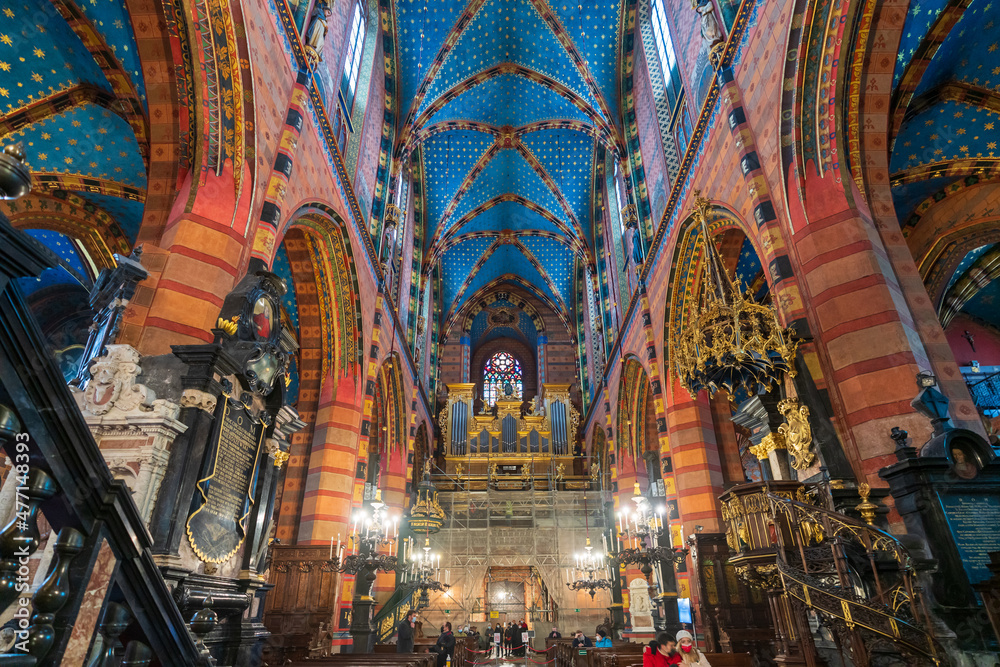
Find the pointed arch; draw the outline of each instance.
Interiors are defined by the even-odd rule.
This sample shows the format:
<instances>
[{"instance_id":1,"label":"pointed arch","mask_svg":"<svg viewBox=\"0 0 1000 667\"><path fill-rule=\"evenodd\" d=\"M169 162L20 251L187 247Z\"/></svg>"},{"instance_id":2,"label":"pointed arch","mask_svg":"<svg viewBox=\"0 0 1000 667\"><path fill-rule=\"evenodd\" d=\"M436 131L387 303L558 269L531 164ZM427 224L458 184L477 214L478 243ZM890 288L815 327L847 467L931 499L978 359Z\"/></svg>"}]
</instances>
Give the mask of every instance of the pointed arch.
<instances>
[{"instance_id":1,"label":"pointed arch","mask_svg":"<svg viewBox=\"0 0 1000 667\"><path fill-rule=\"evenodd\" d=\"M332 373L334 378L341 377L353 370L356 375L363 365L363 331L361 318L360 295L355 261L346 227L340 217L330 208L321 204L311 204L299 208L289 219L285 229L302 229L313 267L319 304L322 339L322 377Z\"/></svg>"},{"instance_id":2,"label":"pointed arch","mask_svg":"<svg viewBox=\"0 0 1000 667\"><path fill-rule=\"evenodd\" d=\"M632 460L637 475L641 475L644 468L640 461L647 451L659 452L659 443L656 427L655 411L651 394L649 375L643 365L635 355L629 355L625 357L619 380L616 428L619 445L618 452Z\"/></svg>"}]
</instances>

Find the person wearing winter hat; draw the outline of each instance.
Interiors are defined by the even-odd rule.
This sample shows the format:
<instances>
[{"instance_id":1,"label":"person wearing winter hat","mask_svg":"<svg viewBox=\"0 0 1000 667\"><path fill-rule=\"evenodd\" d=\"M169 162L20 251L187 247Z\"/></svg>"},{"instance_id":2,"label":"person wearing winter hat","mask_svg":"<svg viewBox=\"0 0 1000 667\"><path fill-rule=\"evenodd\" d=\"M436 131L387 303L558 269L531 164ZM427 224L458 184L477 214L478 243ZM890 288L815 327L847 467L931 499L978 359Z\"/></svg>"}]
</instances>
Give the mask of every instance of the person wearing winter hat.
<instances>
[{"instance_id":1,"label":"person wearing winter hat","mask_svg":"<svg viewBox=\"0 0 1000 667\"><path fill-rule=\"evenodd\" d=\"M676 635L677 643L681 660L680 664L686 667L690 665L696 665L699 667L711 667L706 657L695 647L691 633L686 630L681 630Z\"/></svg>"}]
</instances>

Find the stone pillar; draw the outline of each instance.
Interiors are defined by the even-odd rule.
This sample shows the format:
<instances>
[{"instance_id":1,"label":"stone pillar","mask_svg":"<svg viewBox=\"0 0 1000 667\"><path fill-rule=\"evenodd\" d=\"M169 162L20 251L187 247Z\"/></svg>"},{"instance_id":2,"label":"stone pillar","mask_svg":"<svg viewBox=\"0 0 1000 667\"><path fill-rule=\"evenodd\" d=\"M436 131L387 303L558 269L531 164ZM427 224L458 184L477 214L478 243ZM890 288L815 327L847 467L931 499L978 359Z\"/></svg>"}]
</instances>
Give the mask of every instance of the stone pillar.
<instances>
[{"instance_id":1,"label":"stone pillar","mask_svg":"<svg viewBox=\"0 0 1000 667\"><path fill-rule=\"evenodd\" d=\"M328 376L324 381L311 442L305 447L307 466L301 482L304 486L300 501L295 501L299 495L290 486L292 480L290 476L286 478L278 529L283 540L294 540L300 544L324 544L340 533L346 543L352 504L354 500L355 472L358 460L358 442L362 420L360 399L357 385L351 376L338 378ZM296 502L301 502L301 507L295 507Z\"/></svg>"},{"instance_id":2,"label":"stone pillar","mask_svg":"<svg viewBox=\"0 0 1000 667\"><path fill-rule=\"evenodd\" d=\"M723 492L723 473L708 398L704 391L694 400L675 378L671 378L671 400L667 412L668 429L671 446L674 476L677 484L681 515L689 528L696 524L704 526L705 531L718 532L722 530L718 497Z\"/></svg>"}]
</instances>

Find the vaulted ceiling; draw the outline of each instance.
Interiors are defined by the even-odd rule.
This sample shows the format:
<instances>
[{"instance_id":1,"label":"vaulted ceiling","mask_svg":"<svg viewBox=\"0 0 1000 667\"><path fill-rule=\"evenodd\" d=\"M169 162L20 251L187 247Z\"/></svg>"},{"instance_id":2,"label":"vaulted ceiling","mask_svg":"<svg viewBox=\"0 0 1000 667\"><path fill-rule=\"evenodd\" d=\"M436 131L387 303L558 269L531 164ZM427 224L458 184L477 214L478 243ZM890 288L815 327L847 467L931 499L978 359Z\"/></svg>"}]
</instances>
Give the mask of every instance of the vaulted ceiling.
<instances>
[{"instance_id":1,"label":"vaulted ceiling","mask_svg":"<svg viewBox=\"0 0 1000 667\"><path fill-rule=\"evenodd\" d=\"M551 307L565 315L574 302L575 260L592 257L595 160L601 147L619 146L622 4L616 0L566 3L542 0L398 0L394 3L399 61L399 141L422 158L424 272L439 265L443 283L441 316L446 320L487 289L507 283L527 285Z\"/></svg>"},{"instance_id":2,"label":"vaulted ceiling","mask_svg":"<svg viewBox=\"0 0 1000 667\"><path fill-rule=\"evenodd\" d=\"M111 234L134 244L142 215L145 196L149 134L145 86L130 17L124 2L72 2L68 0L14 0L3 3L0 19L0 143L22 142L33 174L33 192L42 197L54 196L50 211L61 205L71 209L82 199L91 214L98 211L108 214L115 224Z\"/></svg>"},{"instance_id":3,"label":"vaulted ceiling","mask_svg":"<svg viewBox=\"0 0 1000 667\"><path fill-rule=\"evenodd\" d=\"M978 287L970 290L964 277L987 274L977 262L1000 236L1000 228L991 201L1000 199L1000 68L995 54L1000 46L1000 4L985 0L950 2L944 0L913 2L907 14L894 73L893 108L894 127L890 167L893 197L898 218L932 298L946 324L958 309L1000 328L999 311L991 306L996 288L986 289L990 280L972 280ZM951 294L956 287L962 294Z\"/></svg>"}]
</instances>

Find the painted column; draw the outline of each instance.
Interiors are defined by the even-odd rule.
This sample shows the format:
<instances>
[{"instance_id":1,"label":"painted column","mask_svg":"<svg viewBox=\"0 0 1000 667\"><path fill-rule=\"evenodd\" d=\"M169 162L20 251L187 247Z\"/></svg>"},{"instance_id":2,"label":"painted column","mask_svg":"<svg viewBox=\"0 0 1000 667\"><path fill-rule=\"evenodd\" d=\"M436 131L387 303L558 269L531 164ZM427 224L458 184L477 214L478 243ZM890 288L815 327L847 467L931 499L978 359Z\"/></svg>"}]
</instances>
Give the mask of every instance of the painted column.
<instances>
[{"instance_id":1,"label":"painted column","mask_svg":"<svg viewBox=\"0 0 1000 667\"><path fill-rule=\"evenodd\" d=\"M268 183L252 249L252 257L260 258L270 266L275 253L279 227L283 218L282 209L294 163L293 157L298 144L309 96L307 88L308 73L300 72L293 88L284 126Z\"/></svg>"},{"instance_id":2,"label":"painted column","mask_svg":"<svg viewBox=\"0 0 1000 667\"><path fill-rule=\"evenodd\" d=\"M719 519L720 509L717 498L723 491L723 474L710 405L705 391L694 400L676 378L671 378L670 389L670 405L667 410L667 423L671 445L673 472L677 487L679 504L685 527L680 536L692 532L694 525L703 525L706 532L723 532L723 527Z\"/></svg>"},{"instance_id":3,"label":"painted column","mask_svg":"<svg viewBox=\"0 0 1000 667\"><path fill-rule=\"evenodd\" d=\"M540 389L546 382L546 355L547 335L542 334L537 337L537 364L538 386ZM570 446L572 450L572 442Z\"/></svg>"}]
</instances>

